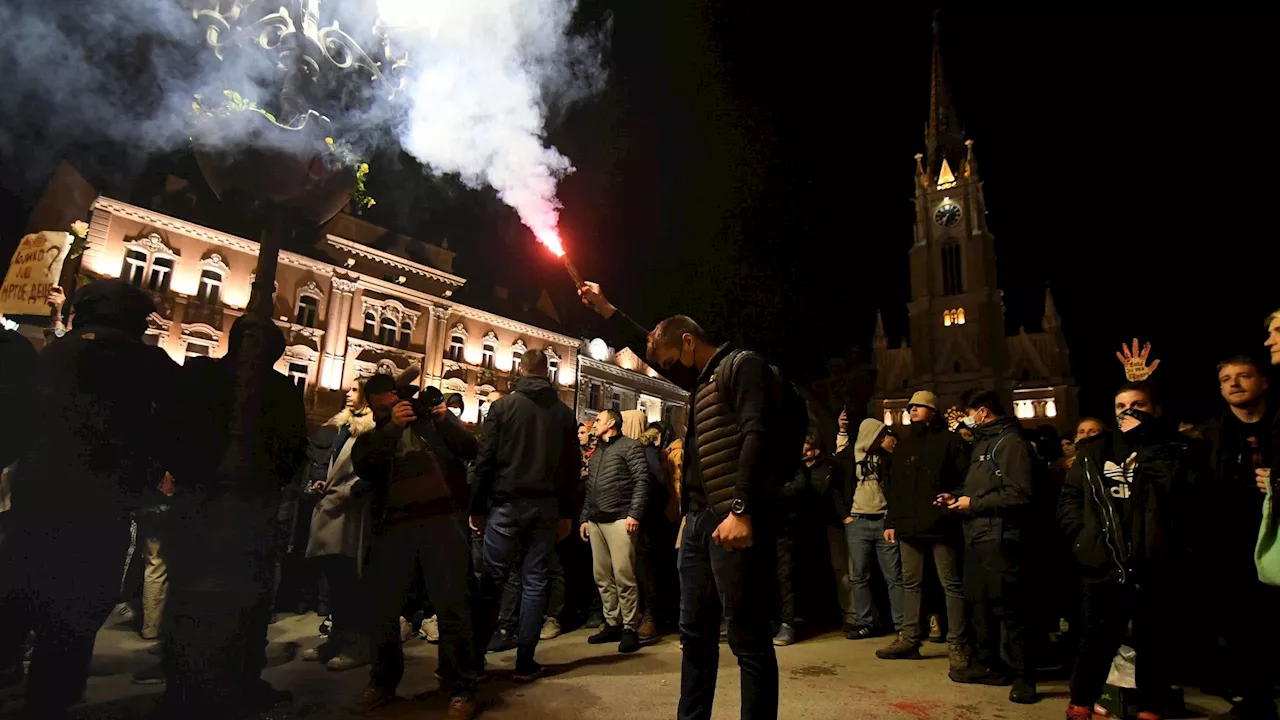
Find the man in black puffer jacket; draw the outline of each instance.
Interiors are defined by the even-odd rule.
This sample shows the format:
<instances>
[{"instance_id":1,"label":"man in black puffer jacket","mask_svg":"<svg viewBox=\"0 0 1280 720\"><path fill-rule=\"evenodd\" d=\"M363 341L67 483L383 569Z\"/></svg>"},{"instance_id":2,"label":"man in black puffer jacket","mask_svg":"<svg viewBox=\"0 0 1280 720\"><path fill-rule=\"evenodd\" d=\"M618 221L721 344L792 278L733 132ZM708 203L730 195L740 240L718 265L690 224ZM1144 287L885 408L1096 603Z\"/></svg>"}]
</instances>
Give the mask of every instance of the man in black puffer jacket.
<instances>
[{"instance_id":1,"label":"man in black puffer jacket","mask_svg":"<svg viewBox=\"0 0 1280 720\"><path fill-rule=\"evenodd\" d=\"M619 652L630 653L639 649L638 629L640 621L638 588L635 575L636 535L646 504L649 486L649 471L643 445L621 434L622 417L616 410L605 410L598 415L594 428L598 444L589 464L579 530L583 540L591 543L595 579L601 595L606 626L587 640L592 644L620 641Z\"/></svg>"},{"instance_id":2,"label":"man in black puffer jacket","mask_svg":"<svg viewBox=\"0 0 1280 720\"><path fill-rule=\"evenodd\" d=\"M1137 663L1137 706L1152 717L1163 716L1180 637L1168 629L1176 626L1175 599L1180 595L1177 579L1185 576L1185 531L1198 525L1185 508L1207 492L1201 486L1201 450L1193 449L1188 440L1162 421L1150 387L1142 383L1127 383L1115 395L1118 430L1081 441L1059 502L1059 522L1072 545L1084 579L1083 633L1070 688L1069 718L1088 718L1106 680L1113 659L1132 620Z\"/></svg>"}]
</instances>

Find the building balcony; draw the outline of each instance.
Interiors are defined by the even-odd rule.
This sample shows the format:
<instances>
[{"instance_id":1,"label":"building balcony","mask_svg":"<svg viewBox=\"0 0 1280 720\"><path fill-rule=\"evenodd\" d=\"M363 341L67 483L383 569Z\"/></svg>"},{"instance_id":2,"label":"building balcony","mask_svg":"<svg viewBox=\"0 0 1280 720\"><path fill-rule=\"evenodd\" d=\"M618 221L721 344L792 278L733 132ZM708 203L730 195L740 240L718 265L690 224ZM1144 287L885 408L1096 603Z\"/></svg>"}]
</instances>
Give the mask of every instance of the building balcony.
<instances>
[{"instance_id":1,"label":"building balcony","mask_svg":"<svg viewBox=\"0 0 1280 720\"><path fill-rule=\"evenodd\" d=\"M184 324L190 324L201 323L220 330L223 326L225 310L221 305L197 302L193 300L187 303L183 320Z\"/></svg>"}]
</instances>

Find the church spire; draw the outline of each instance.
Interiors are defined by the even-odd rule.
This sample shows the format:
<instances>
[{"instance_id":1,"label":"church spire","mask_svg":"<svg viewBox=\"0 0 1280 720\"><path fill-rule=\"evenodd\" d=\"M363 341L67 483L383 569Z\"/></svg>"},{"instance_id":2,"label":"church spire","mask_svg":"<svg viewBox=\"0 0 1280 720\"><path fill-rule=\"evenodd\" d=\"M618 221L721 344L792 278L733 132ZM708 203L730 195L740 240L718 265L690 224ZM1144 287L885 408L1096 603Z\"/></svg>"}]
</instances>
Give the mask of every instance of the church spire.
<instances>
[{"instance_id":1,"label":"church spire","mask_svg":"<svg viewBox=\"0 0 1280 720\"><path fill-rule=\"evenodd\" d=\"M873 337L873 343L878 346L882 346L887 344L887 337L885 333L881 310L877 310L875 329Z\"/></svg>"},{"instance_id":2,"label":"church spire","mask_svg":"<svg viewBox=\"0 0 1280 720\"><path fill-rule=\"evenodd\" d=\"M1061 319L1056 309L1056 305L1050 288L1046 285L1045 305L1044 314L1042 319L1044 331L1050 331L1061 326Z\"/></svg>"},{"instance_id":3,"label":"church spire","mask_svg":"<svg viewBox=\"0 0 1280 720\"><path fill-rule=\"evenodd\" d=\"M941 169L944 160L949 159L955 167L961 167L960 162L965 153L964 140L943 72L938 13L935 9L933 16L933 42L930 87L930 107L925 136L927 171L935 176Z\"/></svg>"}]
</instances>

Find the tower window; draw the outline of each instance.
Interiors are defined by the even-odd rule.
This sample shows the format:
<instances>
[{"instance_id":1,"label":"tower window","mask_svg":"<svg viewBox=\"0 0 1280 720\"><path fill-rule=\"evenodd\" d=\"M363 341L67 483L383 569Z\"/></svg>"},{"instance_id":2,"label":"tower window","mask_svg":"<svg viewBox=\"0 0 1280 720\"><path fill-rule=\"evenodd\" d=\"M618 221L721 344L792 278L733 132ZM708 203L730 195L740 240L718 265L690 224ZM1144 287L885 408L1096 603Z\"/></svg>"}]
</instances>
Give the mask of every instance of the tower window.
<instances>
[{"instance_id":1,"label":"tower window","mask_svg":"<svg viewBox=\"0 0 1280 720\"><path fill-rule=\"evenodd\" d=\"M296 322L300 325L311 328L316 326L318 311L318 301L314 296L304 295L299 298Z\"/></svg>"},{"instance_id":2,"label":"tower window","mask_svg":"<svg viewBox=\"0 0 1280 720\"><path fill-rule=\"evenodd\" d=\"M943 325L947 327L954 325L962 325L966 323L964 308L943 311Z\"/></svg>"},{"instance_id":3,"label":"tower window","mask_svg":"<svg viewBox=\"0 0 1280 720\"><path fill-rule=\"evenodd\" d=\"M950 239L941 246L942 291L943 295L957 295L963 293L962 251L959 242Z\"/></svg>"}]
</instances>

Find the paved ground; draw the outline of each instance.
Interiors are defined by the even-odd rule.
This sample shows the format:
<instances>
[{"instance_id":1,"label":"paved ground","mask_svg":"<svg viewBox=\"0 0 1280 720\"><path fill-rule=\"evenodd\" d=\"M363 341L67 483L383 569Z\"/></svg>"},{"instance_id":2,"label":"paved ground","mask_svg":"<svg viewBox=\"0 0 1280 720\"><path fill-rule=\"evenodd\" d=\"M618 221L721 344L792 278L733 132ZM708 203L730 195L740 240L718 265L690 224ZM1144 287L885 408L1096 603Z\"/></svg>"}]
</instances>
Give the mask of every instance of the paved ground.
<instances>
[{"instance_id":1,"label":"paved ground","mask_svg":"<svg viewBox=\"0 0 1280 720\"><path fill-rule=\"evenodd\" d=\"M925 645L929 658L921 662L887 662L873 657L883 640L852 642L830 634L779 650L781 701L780 717L784 720L1056 720L1064 716L1065 682L1044 683L1045 700L1035 706L1017 706L1007 702L1007 689L955 685L946 679L945 645ZM674 717L679 685L680 652L676 640L666 639L631 656L619 656L611 646L588 646L583 630L540 644L538 655L548 675L529 686L510 683L514 652L488 656L495 678L481 690L482 717L492 720L669 720ZM276 685L292 690L298 699L290 710L270 714L275 719L307 718L335 720L351 717L343 709L363 687L368 675L364 669L338 674L295 658L298 651L319 643L318 618L313 615L285 619L271 627L270 667L265 676ZM78 718L100 720L142 717L152 708L161 687L132 685L130 673L155 660L135 633L117 625L101 632L85 706L77 712ZM416 639L406 646L407 672L399 691L407 700L379 711L377 718L437 718L443 714L447 699L440 696L433 676L436 649ZM716 720L735 720L739 717L738 674L731 652L723 646ZM1226 707L1222 701L1195 695L1187 698L1193 712L1220 711ZM5 703L11 712L17 703Z\"/></svg>"}]
</instances>

